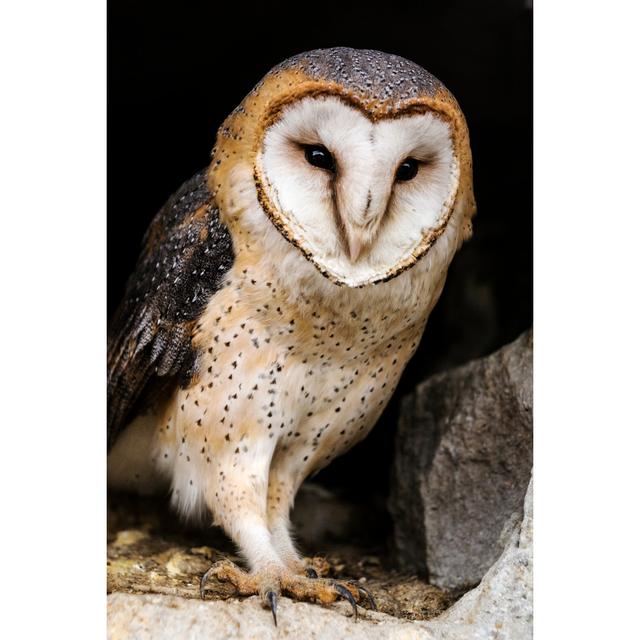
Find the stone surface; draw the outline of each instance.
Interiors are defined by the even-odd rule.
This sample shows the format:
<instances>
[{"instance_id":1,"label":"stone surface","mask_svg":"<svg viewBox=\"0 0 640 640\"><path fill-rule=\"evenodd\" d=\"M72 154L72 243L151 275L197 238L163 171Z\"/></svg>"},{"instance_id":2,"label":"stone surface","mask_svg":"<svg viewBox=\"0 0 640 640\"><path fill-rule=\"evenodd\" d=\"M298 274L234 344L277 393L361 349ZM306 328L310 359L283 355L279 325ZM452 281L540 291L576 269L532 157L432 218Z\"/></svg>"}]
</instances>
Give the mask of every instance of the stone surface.
<instances>
[{"instance_id":1,"label":"stone surface","mask_svg":"<svg viewBox=\"0 0 640 640\"><path fill-rule=\"evenodd\" d=\"M533 489L530 481L524 504L524 514L521 525L512 532L507 546L499 559L490 569L482 580L479 586L468 593L445 613L433 621L433 629L437 638L444 640L527 640L533 637Z\"/></svg>"},{"instance_id":2,"label":"stone surface","mask_svg":"<svg viewBox=\"0 0 640 640\"><path fill-rule=\"evenodd\" d=\"M329 541L360 540L371 538L370 532L376 525L376 515L362 505L354 504L338 497L335 493L317 484L310 482L305 482L297 494L292 516L293 529L297 540L303 543L308 550L321 550L327 547Z\"/></svg>"},{"instance_id":3,"label":"stone surface","mask_svg":"<svg viewBox=\"0 0 640 640\"><path fill-rule=\"evenodd\" d=\"M390 639L434 639L422 623L400 620L384 614L369 612L361 614L357 623L352 619L348 605L342 604L326 607L282 599L278 611L278 628L274 626L271 613L262 607L257 597L238 600L201 602L172 596L150 595L133 595L118 593L108 596L108 639L113 640L135 639L140 640L212 640L231 639L235 640L254 639L268 640L272 638L349 640Z\"/></svg>"},{"instance_id":4,"label":"stone surface","mask_svg":"<svg viewBox=\"0 0 640 640\"><path fill-rule=\"evenodd\" d=\"M400 568L426 574L432 584L448 588L461 588L476 585L501 553L505 543L503 533L519 521L519 513L528 485L532 464L532 332L527 332L514 342L488 357L430 378L403 400L397 437L392 493L389 505L394 517L394 535Z\"/></svg>"},{"instance_id":5,"label":"stone surface","mask_svg":"<svg viewBox=\"0 0 640 640\"><path fill-rule=\"evenodd\" d=\"M530 487L526 497L523 522L512 531L506 549L478 586L467 594L443 614L429 621L400 619L381 613L362 611L358 621L354 621L346 603L325 606L293 602L285 597L280 600L277 629L273 624L270 613L263 608L257 598L202 601L174 596L153 594L137 595L116 592L108 596L108 639L161 640L179 638L186 640L276 638L379 640L530 640L532 636L532 492Z\"/></svg>"}]
</instances>

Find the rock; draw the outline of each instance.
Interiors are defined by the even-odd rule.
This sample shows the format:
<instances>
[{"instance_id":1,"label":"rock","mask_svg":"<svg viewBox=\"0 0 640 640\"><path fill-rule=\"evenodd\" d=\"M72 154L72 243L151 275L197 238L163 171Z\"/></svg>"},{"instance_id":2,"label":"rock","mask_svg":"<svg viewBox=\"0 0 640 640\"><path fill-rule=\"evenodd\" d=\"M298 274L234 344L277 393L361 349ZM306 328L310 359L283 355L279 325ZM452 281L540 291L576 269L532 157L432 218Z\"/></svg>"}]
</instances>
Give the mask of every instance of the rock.
<instances>
[{"instance_id":1,"label":"rock","mask_svg":"<svg viewBox=\"0 0 640 640\"><path fill-rule=\"evenodd\" d=\"M329 607L294 602L282 597L278 609L278 628L274 626L271 613L263 608L256 596L244 600L210 601L205 602L164 595L135 595L116 593L108 596L108 640L121 640L133 638L137 640L173 640L177 638L188 640L218 640L223 637L236 640L284 638L367 640L371 639L434 640L435 636L430 633L423 622L412 622L373 612L365 612L356 623L348 612L350 607L345 603Z\"/></svg>"},{"instance_id":2,"label":"rock","mask_svg":"<svg viewBox=\"0 0 640 640\"><path fill-rule=\"evenodd\" d=\"M444 588L467 588L478 583L503 551L506 538L517 522L530 477L532 464L532 332L528 331L513 343L487 357L430 378L403 400L396 442L396 453L390 509L394 518L394 539L401 568L428 576L431 583Z\"/></svg>"},{"instance_id":3,"label":"rock","mask_svg":"<svg viewBox=\"0 0 640 640\"><path fill-rule=\"evenodd\" d=\"M323 486L314 483L306 482L301 487L296 497L292 518L296 538L307 550L324 551L326 547L338 540L350 540L366 538L374 523L371 514L365 507L344 500Z\"/></svg>"},{"instance_id":4,"label":"rock","mask_svg":"<svg viewBox=\"0 0 640 640\"><path fill-rule=\"evenodd\" d=\"M525 497L524 515L521 525L511 535L508 545L499 559L486 574L478 587L469 592L450 609L434 621L434 630L438 638L449 640L527 640L533 637L533 603L532 546L533 524L532 481Z\"/></svg>"},{"instance_id":5,"label":"rock","mask_svg":"<svg viewBox=\"0 0 640 640\"><path fill-rule=\"evenodd\" d=\"M258 598L215 600L202 601L167 595L150 594L140 595L113 593L108 596L108 640L159 640L181 638L188 640L203 640L223 638L248 639L293 638L367 640L529 640L532 636L532 491L530 486L526 496L523 521L511 534L507 547L476 588L469 592L443 614L430 621L412 621L370 611L362 611L356 624L346 603L325 606L294 602L284 597L280 599L277 629L273 624L271 614L262 607Z\"/></svg>"}]
</instances>

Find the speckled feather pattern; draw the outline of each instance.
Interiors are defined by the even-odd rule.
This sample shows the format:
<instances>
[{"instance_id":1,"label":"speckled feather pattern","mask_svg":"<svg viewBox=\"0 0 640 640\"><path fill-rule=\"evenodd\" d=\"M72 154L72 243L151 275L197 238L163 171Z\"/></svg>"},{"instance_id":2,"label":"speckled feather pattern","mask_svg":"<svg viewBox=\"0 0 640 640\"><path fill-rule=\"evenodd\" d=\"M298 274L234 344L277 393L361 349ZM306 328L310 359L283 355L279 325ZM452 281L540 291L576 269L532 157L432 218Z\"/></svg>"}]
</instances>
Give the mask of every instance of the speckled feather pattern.
<instances>
[{"instance_id":1,"label":"speckled feather pattern","mask_svg":"<svg viewBox=\"0 0 640 640\"><path fill-rule=\"evenodd\" d=\"M174 502L183 512L198 511L203 504L216 505L213 511L220 524L230 526L237 503L259 499L255 494L236 495L232 492L248 477L260 478L268 497L268 510L286 514L302 481L368 435L396 386L402 370L416 348L426 320L425 305L430 303L431 296L415 301L410 309L369 309L360 302L341 310L323 307L314 292L293 302L276 275L242 257L230 272L223 289L215 295L196 327L194 343L202 346L198 381L188 389L177 390L158 421L156 460L174 480ZM268 490L263 457L272 460Z\"/></svg>"},{"instance_id":2,"label":"speckled feather pattern","mask_svg":"<svg viewBox=\"0 0 640 640\"><path fill-rule=\"evenodd\" d=\"M193 324L233 263L233 250L230 236L226 228L221 225L202 171L187 182L174 194L154 219L145 237L143 252L127 285L125 296L110 326L108 357L108 441L111 446L122 429L139 410L179 377L189 378L195 354L190 346Z\"/></svg>"},{"instance_id":3,"label":"speckled feather pattern","mask_svg":"<svg viewBox=\"0 0 640 640\"><path fill-rule=\"evenodd\" d=\"M439 88L443 87L442 83L422 67L402 57L373 50L361 50L343 47L338 47L330 49L317 50L299 54L286 60L275 68L273 72L297 70L302 72L311 79L335 83L355 93L368 100L373 100L383 103L390 100L397 103L427 95L433 97Z\"/></svg>"}]
</instances>

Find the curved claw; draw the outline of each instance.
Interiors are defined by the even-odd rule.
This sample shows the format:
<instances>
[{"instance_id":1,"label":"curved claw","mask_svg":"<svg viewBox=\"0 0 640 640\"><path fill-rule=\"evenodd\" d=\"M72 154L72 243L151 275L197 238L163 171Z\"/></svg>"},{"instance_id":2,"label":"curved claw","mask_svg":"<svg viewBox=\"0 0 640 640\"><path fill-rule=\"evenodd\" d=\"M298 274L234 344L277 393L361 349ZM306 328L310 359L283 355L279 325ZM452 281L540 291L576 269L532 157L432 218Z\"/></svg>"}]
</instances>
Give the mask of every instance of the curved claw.
<instances>
[{"instance_id":1,"label":"curved claw","mask_svg":"<svg viewBox=\"0 0 640 640\"><path fill-rule=\"evenodd\" d=\"M372 595L368 589L356 581L350 581L349 584L353 585L361 594L365 595L368 601L370 609L377 611L377 606L375 601Z\"/></svg>"},{"instance_id":2,"label":"curved claw","mask_svg":"<svg viewBox=\"0 0 640 640\"><path fill-rule=\"evenodd\" d=\"M314 568L310 567L306 567L305 570L306 576L311 579L316 579L318 578L318 574Z\"/></svg>"},{"instance_id":3,"label":"curved claw","mask_svg":"<svg viewBox=\"0 0 640 640\"><path fill-rule=\"evenodd\" d=\"M205 585L214 569L215 564L214 566L210 567L203 575L200 581L200 593L201 599L205 600Z\"/></svg>"},{"instance_id":4,"label":"curved claw","mask_svg":"<svg viewBox=\"0 0 640 640\"><path fill-rule=\"evenodd\" d=\"M277 627L277 597L276 593L272 591L268 591L265 597L270 606L275 626Z\"/></svg>"},{"instance_id":5,"label":"curved claw","mask_svg":"<svg viewBox=\"0 0 640 640\"><path fill-rule=\"evenodd\" d=\"M354 621L357 621L358 617L356 601L351 593L347 588L342 585L338 583L334 583L334 587L338 594L344 598L349 601L353 609L354 617Z\"/></svg>"}]
</instances>

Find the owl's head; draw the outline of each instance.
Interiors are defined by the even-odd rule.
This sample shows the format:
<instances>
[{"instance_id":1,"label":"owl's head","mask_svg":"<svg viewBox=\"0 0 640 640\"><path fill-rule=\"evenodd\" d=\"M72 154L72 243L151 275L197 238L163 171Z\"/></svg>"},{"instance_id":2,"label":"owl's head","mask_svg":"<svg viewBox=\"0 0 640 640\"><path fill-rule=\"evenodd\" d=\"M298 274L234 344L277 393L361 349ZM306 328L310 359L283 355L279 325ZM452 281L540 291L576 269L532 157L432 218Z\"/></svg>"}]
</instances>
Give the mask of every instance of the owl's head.
<instances>
[{"instance_id":1,"label":"owl's head","mask_svg":"<svg viewBox=\"0 0 640 640\"><path fill-rule=\"evenodd\" d=\"M468 132L460 107L447 89L424 69L398 56L372 51L339 48L307 52L286 61L268 73L220 128L208 181L222 209L225 197L233 198L232 173L238 165L251 169L256 196L265 214L285 238L293 244L332 282L355 287L388 280L415 264L431 248L450 223L460 228L460 238L470 235L470 220L475 211Z\"/></svg>"}]
</instances>

